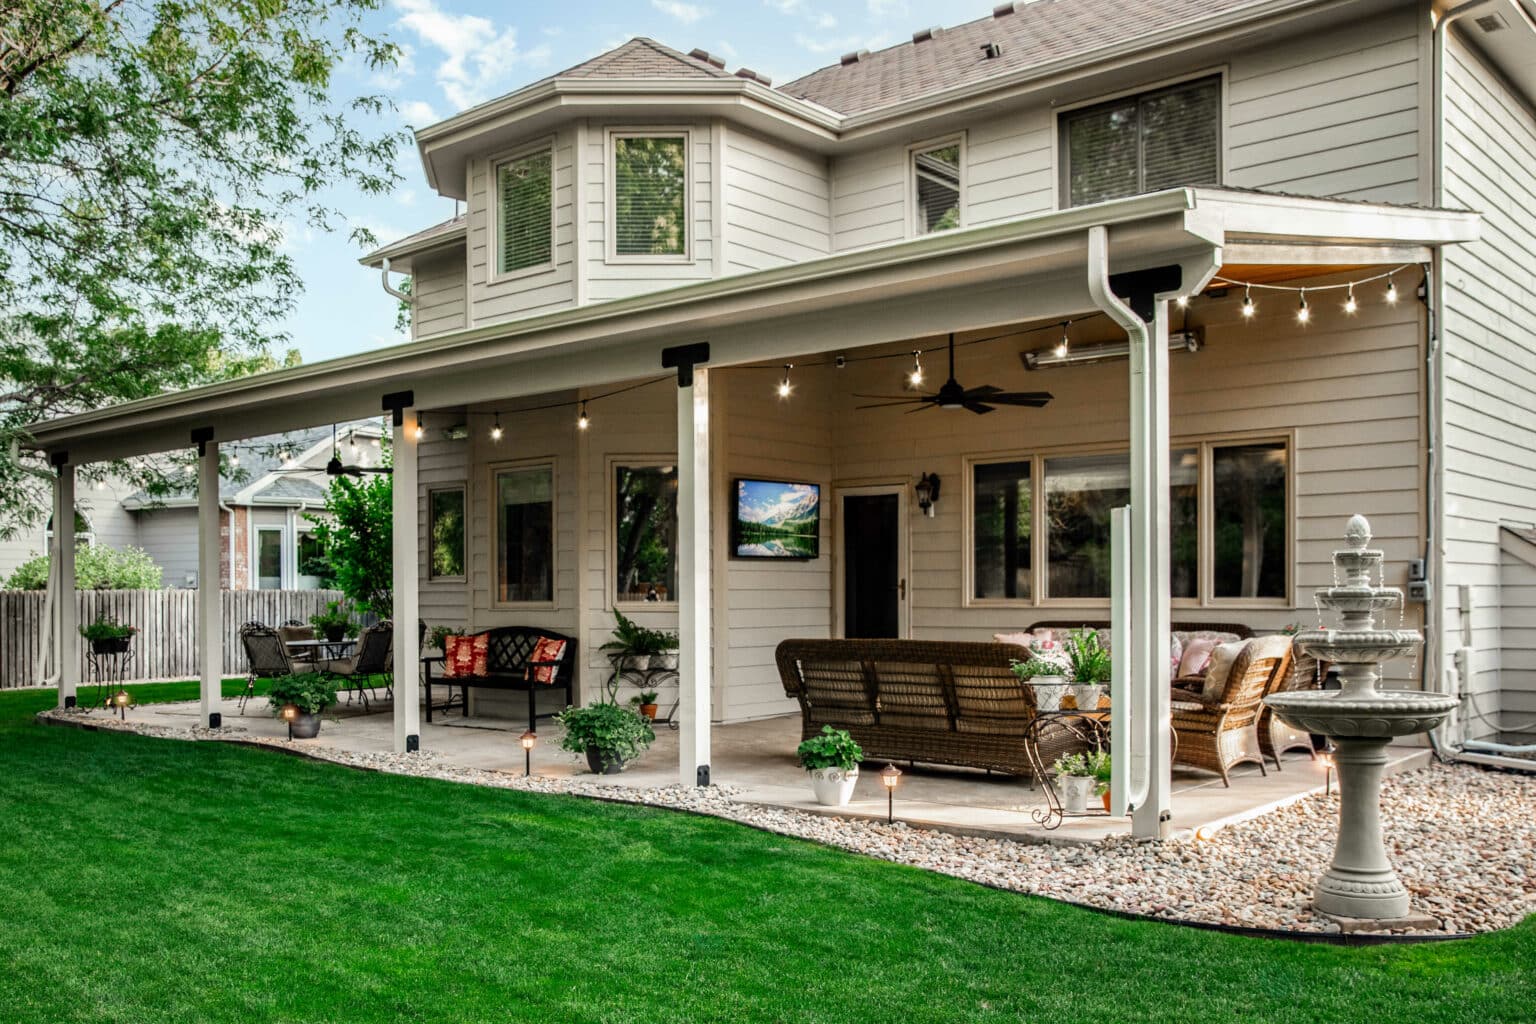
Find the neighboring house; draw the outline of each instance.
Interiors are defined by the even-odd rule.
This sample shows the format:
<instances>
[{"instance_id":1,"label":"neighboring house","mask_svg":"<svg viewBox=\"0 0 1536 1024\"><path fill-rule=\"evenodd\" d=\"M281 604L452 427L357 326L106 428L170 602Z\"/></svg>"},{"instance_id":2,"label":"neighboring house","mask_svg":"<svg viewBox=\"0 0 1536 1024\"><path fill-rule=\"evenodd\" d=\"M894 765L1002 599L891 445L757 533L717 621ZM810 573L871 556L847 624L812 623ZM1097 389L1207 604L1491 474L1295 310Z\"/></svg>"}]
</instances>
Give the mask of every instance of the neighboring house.
<instances>
[{"instance_id":1,"label":"neighboring house","mask_svg":"<svg viewBox=\"0 0 1536 1024\"><path fill-rule=\"evenodd\" d=\"M1137 493L1137 623L1239 620L1263 630L1309 620L1349 513L1369 515L1396 585L1424 582L1405 619L1429 631L1422 683L1470 696L1447 739L1496 734L1506 693L1536 691L1529 658L1507 657L1501 613L1506 520L1528 526L1536 506L1536 318L1529 271L1536 253L1536 33L1529 0L1486 0L1445 13L1418 2L1042 0L863 53L785 85L641 38L416 133L428 183L467 213L371 253L367 265L412 276L412 344L38 426L39 444L73 461L314 422L317 408L359 416L390 408L414 440L397 451L397 527L418 523L420 566L396 565L396 618L469 625L534 624L581 638L584 694L598 695L612 608L683 633L681 777L708 763L709 724L787 712L773 651L785 637L857 635L979 640L1037 622L1109 616L1108 511ZM741 479L820 485L818 556L776 561L741 557L730 519ZM959 382L1054 396L1045 408L977 407L977 398L874 409L944 382L952 336ZM1128 652L1146 701L1167 701L1158 629L1143 628ZM397 746L415 742L415 705L397 704ZM1137 831L1156 830L1157 795L1138 814ZM463 533L433 530L441 516L467 518Z\"/></svg>"},{"instance_id":2,"label":"neighboring house","mask_svg":"<svg viewBox=\"0 0 1536 1024\"><path fill-rule=\"evenodd\" d=\"M220 587L227 590L319 589L321 582L312 565L320 553L309 516L324 508L329 484L325 466L333 453L333 426L327 426L246 440L225 449L228 473L220 479ZM141 547L162 570L165 587L194 588L198 586L197 498L194 490L156 498L112 478L82 488L76 503L76 545L100 543L116 548ZM348 465L378 465L386 435L377 419L335 425L336 451ZM48 549L52 530L51 516L47 524L0 546L0 581L24 561Z\"/></svg>"}]
</instances>

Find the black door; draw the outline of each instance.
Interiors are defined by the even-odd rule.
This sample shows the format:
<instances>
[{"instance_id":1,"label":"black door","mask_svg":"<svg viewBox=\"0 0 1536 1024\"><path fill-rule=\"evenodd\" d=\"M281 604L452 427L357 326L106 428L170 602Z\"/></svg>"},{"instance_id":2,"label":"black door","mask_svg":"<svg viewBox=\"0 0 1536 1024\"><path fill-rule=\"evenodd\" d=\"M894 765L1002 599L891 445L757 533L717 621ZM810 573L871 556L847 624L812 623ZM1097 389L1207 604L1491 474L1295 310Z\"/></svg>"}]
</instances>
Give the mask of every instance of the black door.
<instances>
[{"instance_id":1,"label":"black door","mask_svg":"<svg viewBox=\"0 0 1536 1024\"><path fill-rule=\"evenodd\" d=\"M899 578L899 504L897 494L879 495L847 495L843 499L844 607L845 635L850 638L897 638L900 634L900 605L904 583Z\"/></svg>"}]
</instances>

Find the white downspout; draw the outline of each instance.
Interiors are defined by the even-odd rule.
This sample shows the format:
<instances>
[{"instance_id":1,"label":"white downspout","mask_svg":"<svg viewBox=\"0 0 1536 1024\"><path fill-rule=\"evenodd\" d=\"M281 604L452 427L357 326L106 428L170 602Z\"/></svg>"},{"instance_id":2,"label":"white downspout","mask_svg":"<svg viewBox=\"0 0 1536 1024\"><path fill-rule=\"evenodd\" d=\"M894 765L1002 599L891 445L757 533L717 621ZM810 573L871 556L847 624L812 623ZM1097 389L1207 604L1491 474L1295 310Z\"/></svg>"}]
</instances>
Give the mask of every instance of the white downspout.
<instances>
[{"instance_id":1,"label":"white downspout","mask_svg":"<svg viewBox=\"0 0 1536 1024\"><path fill-rule=\"evenodd\" d=\"M413 304L413 298L412 294L396 288L390 283L390 261L387 257L382 259L381 270L381 280L383 289L389 294L409 306Z\"/></svg>"}]
</instances>

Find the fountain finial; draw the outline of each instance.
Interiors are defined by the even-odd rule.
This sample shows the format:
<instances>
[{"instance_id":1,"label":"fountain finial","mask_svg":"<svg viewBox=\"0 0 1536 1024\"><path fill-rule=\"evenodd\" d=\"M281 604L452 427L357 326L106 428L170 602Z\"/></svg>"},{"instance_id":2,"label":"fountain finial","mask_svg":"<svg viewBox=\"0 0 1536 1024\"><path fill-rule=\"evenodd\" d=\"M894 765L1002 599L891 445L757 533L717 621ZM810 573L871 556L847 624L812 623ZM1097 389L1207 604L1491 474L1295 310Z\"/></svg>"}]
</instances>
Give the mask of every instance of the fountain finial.
<instances>
[{"instance_id":1,"label":"fountain finial","mask_svg":"<svg viewBox=\"0 0 1536 1024\"><path fill-rule=\"evenodd\" d=\"M1355 514L1348 521L1345 532L1346 541L1351 549L1363 550L1371 540L1372 534L1369 522L1363 515Z\"/></svg>"}]
</instances>

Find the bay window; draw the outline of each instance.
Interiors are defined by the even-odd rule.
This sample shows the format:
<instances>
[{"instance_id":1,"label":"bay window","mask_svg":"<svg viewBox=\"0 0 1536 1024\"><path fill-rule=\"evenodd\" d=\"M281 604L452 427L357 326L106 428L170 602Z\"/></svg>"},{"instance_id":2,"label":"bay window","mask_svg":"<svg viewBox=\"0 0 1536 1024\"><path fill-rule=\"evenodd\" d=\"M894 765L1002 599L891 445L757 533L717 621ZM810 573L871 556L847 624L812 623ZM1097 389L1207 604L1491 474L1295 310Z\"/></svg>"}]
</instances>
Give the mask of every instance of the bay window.
<instances>
[{"instance_id":1,"label":"bay window","mask_svg":"<svg viewBox=\"0 0 1536 1024\"><path fill-rule=\"evenodd\" d=\"M614 133L610 136L611 166L609 201L612 228L609 257L628 260L660 259L674 261L690 257L688 205L689 137L684 131L662 134Z\"/></svg>"},{"instance_id":2,"label":"bay window","mask_svg":"<svg viewBox=\"0 0 1536 1024\"><path fill-rule=\"evenodd\" d=\"M495 168L497 214L496 221L496 268L499 275L553 266L553 206L552 149L546 146L501 162Z\"/></svg>"}]
</instances>

